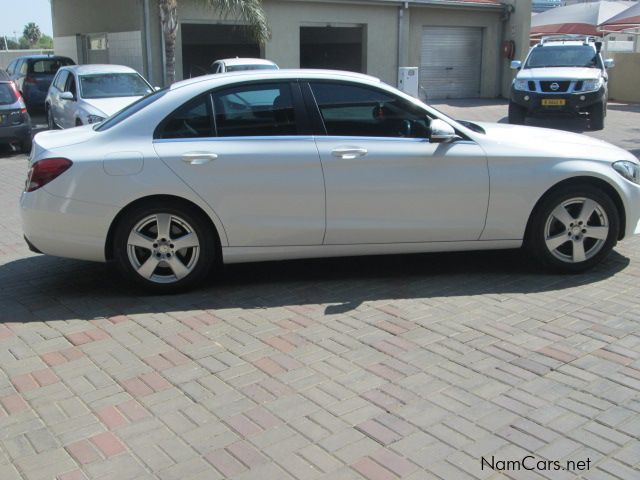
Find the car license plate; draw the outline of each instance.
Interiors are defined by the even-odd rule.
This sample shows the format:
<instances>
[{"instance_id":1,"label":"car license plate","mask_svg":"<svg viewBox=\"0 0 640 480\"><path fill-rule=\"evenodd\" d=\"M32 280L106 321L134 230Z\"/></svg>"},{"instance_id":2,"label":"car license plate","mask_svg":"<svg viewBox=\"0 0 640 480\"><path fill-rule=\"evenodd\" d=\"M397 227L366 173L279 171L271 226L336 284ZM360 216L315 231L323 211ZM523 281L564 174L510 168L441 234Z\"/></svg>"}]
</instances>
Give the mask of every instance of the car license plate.
<instances>
[{"instance_id":1,"label":"car license plate","mask_svg":"<svg viewBox=\"0 0 640 480\"><path fill-rule=\"evenodd\" d=\"M541 101L542 106L563 106L567 103L565 99L542 99L542 103Z\"/></svg>"}]
</instances>

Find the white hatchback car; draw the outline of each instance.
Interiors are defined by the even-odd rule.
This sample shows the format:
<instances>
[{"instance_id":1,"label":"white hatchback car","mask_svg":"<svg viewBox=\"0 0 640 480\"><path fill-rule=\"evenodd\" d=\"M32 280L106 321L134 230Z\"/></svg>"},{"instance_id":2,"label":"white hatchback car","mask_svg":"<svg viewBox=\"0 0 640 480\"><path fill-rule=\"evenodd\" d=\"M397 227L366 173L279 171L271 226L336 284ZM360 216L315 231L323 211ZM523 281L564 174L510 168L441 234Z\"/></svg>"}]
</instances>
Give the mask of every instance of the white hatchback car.
<instances>
[{"instance_id":1,"label":"white hatchback car","mask_svg":"<svg viewBox=\"0 0 640 480\"><path fill-rule=\"evenodd\" d=\"M102 123L62 132L40 132L35 138L26 187L20 202L25 238L33 250L47 254L102 262L113 260L128 279L159 291L172 291L201 281L217 260L229 263L317 257L514 248L526 245L538 261L554 269L572 272L587 269L602 260L619 240L640 231L640 165L631 153L590 137L548 129L456 121L372 77L344 72L301 70L266 71L241 72L207 76L180 82L146 97Z\"/></svg>"},{"instance_id":2,"label":"white hatchback car","mask_svg":"<svg viewBox=\"0 0 640 480\"><path fill-rule=\"evenodd\" d=\"M98 123L144 96L154 91L153 87L137 72L130 67L118 65L96 65L63 66L58 72L50 86L45 102L45 108L49 129L64 128L71 128L82 125Z\"/></svg>"}]
</instances>

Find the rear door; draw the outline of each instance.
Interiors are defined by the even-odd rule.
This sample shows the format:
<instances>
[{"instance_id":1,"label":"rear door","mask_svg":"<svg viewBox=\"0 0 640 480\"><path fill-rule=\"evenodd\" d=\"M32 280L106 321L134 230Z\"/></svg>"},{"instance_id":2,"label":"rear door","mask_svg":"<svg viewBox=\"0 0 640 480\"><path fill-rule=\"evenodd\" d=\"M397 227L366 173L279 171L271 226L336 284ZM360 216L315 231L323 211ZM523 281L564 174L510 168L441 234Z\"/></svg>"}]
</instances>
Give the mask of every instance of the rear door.
<instances>
[{"instance_id":1,"label":"rear door","mask_svg":"<svg viewBox=\"0 0 640 480\"><path fill-rule=\"evenodd\" d=\"M179 109L162 122L156 132L154 143L156 151L163 161L201 197L208 203L222 221L230 246L249 247L322 245L325 228L325 198L322 168L313 137L307 133L305 125L306 117L298 84L285 81L268 81L227 87L199 97Z\"/></svg>"}]
</instances>

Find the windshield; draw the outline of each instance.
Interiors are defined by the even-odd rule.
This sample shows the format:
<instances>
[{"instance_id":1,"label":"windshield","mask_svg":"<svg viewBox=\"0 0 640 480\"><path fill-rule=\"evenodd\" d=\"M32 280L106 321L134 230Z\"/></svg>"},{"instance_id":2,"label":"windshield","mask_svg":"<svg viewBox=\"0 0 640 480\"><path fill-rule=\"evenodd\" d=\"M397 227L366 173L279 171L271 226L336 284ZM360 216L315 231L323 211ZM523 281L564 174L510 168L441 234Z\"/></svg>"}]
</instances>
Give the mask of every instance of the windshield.
<instances>
[{"instance_id":1,"label":"windshield","mask_svg":"<svg viewBox=\"0 0 640 480\"><path fill-rule=\"evenodd\" d=\"M557 47L536 47L531 53L524 68L568 67L579 67L602 68L599 54L595 51L593 47L586 45L566 45Z\"/></svg>"},{"instance_id":2,"label":"windshield","mask_svg":"<svg viewBox=\"0 0 640 480\"><path fill-rule=\"evenodd\" d=\"M152 87L137 73L108 73L102 74L80 75L80 82L81 97L87 99L140 96L147 95L153 91Z\"/></svg>"},{"instance_id":3,"label":"windshield","mask_svg":"<svg viewBox=\"0 0 640 480\"><path fill-rule=\"evenodd\" d=\"M227 72L241 71L254 70L277 70L277 65L261 64L250 64L248 65L229 65L225 68Z\"/></svg>"},{"instance_id":4,"label":"windshield","mask_svg":"<svg viewBox=\"0 0 640 480\"><path fill-rule=\"evenodd\" d=\"M9 83L0 83L0 105L7 105L15 103L17 101L17 97L13 88Z\"/></svg>"},{"instance_id":5,"label":"windshield","mask_svg":"<svg viewBox=\"0 0 640 480\"><path fill-rule=\"evenodd\" d=\"M118 124L159 99L169 91L168 87L161 90L156 91L136 101L113 115L103 122L98 124L94 128L95 131L104 131Z\"/></svg>"}]
</instances>

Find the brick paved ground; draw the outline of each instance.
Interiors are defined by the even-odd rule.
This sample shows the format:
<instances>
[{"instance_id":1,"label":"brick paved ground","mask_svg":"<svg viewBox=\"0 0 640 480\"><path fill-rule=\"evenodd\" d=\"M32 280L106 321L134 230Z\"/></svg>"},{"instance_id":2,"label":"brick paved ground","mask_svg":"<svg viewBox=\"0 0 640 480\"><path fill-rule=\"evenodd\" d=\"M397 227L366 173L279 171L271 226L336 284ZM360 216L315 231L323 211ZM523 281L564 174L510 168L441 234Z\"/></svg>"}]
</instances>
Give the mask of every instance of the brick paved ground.
<instances>
[{"instance_id":1,"label":"brick paved ground","mask_svg":"<svg viewBox=\"0 0 640 480\"><path fill-rule=\"evenodd\" d=\"M188 294L165 297L135 295L120 285L117 275L103 265L31 255L22 243L16 203L26 173L24 156L5 154L0 163L0 479L180 479L412 479L575 479L570 472L514 472L503 475L480 467L480 456L513 461L530 453L540 458L590 460L590 470L580 474L587 479L640 479L640 238L622 243L605 263L587 275L557 276L535 271L517 252L370 258L233 266L203 288ZM611 109L608 130L599 134L631 149L639 147L640 110ZM504 103L485 102L463 111L459 102L440 106L467 118L499 119L505 115Z\"/></svg>"}]
</instances>

